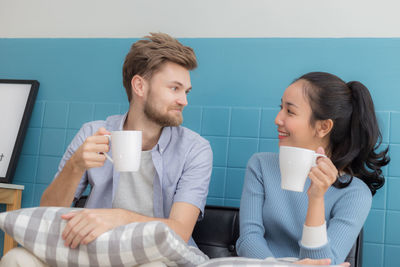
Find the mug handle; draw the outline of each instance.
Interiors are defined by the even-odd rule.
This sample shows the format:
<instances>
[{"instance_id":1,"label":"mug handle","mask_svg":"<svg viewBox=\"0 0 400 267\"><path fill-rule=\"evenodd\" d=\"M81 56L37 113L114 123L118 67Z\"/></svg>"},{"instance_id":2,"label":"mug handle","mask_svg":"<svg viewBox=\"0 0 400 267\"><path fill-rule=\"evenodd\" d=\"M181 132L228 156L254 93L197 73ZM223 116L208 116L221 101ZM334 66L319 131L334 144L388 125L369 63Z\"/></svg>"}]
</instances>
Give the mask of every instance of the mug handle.
<instances>
[{"instance_id":1,"label":"mug handle","mask_svg":"<svg viewBox=\"0 0 400 267\"><path fill-rule=\"evenodd\" d=\"M312 166L313 167L317 166L316 161L318 158L319 157L325 157L326 159L327 156L322 154L316 153L314 151L314 160Z\"/></svg>"},{"instance_id":2,"label":"mug handle","mask_svg":"<svg viewBox=\"0 0 400 267\"><path fill-rule=\"evenodd\" d=\"M112 163L113 163L113 161L110 155L109 156L107 152L105 152L103 153L102 151L103 156L104 154L108 160ZM108 137L109 141L109 144L111 144L111 135L103 135L107 137Z\"/></svg>"}]
</instances>

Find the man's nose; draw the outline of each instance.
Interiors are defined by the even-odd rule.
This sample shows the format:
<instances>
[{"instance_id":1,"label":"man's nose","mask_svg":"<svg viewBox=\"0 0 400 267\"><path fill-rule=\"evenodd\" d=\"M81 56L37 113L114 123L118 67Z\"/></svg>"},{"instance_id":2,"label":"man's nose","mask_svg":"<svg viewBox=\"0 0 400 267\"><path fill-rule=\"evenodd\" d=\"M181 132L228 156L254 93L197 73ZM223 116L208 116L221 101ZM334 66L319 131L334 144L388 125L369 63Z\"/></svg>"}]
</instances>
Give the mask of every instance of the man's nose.
<instances>
[{"instance_id":1,"label":"man's nose","mask_svg":"<svg viewBox=\"0 0 400 267\"><path fill-rule=\"evenodd\" d=\"M188 103L187 99L187 95L186 92L183 92L179 97L177 101L179 105L184 106L186 106Z\"/></svg>"}]
</instances>

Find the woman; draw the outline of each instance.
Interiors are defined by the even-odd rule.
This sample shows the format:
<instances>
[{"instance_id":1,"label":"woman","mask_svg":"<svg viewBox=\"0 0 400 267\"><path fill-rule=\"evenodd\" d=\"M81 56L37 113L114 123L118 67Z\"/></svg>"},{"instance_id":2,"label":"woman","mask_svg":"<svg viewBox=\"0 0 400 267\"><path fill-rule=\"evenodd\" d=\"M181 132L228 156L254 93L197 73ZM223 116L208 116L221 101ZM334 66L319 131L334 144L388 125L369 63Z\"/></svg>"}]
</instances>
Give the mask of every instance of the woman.
<instances>
[{"instance_id":1,"label":"woman","mask_svg":"<svg viewBox=\"0 0 400 267\"><path fill-rule=\"evenodd\" d=\"M372 100L367 88L359 82L346 83L336 76L327 73L313 72L304 75L291 84L284 92L281 102L281 109L274 121L278 128L279 145L307 148L328 155L317 159L317 165L311 169L305 186L306 192L300 193L280 189L280 175L278 154L269 153L257 153L249 161L247 168L240 208L240 237L237 242L237 249L239 256L256 258L285 257L320 259L329 258L334 265L344 261L359 233L370 210L373 193L385 184L381 168L389 163L388 148L381 152L375 152L381 143L381 136L378 126Z\"/></svg>"}]
</instances>

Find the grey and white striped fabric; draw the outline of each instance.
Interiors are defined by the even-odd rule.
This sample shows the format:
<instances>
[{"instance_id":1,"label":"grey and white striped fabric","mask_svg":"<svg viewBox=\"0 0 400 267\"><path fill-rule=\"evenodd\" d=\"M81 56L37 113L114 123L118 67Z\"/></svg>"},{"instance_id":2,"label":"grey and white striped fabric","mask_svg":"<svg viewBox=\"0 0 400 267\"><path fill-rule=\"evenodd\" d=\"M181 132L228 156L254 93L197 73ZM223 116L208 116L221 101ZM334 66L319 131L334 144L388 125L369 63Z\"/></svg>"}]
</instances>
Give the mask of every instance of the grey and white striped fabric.
<instances>
[{"instance_id":1,"label":"grey and white striped fabric","mask_svg":"<svg viewBox=\"0 0 400 267\"><path fill-rule=\"evenodd\" d=\"M52 266L132 266L157 261L161 261L168 266L197 266L207 261L208 257L197 248L188 246L182 239L163 223L159 222L134 223L118 227L103 234L94 241L87 245L80 245L76 250L64 246L61 234L67 222L61 219L61 215L77 209L73 208L47 207L39 207L37 208L28 208L0 214L0 228L25 248L42 260Z\"/></svg>"}]
</instances>

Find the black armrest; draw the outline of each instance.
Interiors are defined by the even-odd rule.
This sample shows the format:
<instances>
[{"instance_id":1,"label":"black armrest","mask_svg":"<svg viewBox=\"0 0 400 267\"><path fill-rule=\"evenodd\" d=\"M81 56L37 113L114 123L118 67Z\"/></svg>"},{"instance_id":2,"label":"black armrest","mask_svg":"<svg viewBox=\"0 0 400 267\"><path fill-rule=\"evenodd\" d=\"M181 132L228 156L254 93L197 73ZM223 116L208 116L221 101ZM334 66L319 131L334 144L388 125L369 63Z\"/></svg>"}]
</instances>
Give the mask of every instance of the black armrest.
<instances>
[{"instance_id":1,"label":"black armrest","mask_svg":"<svg viewBox=\"0 0 400 267\"><path fill-rule=\"evenodd\" d=\"M75 201L74 200L73 207L82 208L84 207L87 200L88 196L81 196L80 198Z\"/></svg>"},{"instance_id":2,"label":"black armrest","mask_svg":"<svg viewBox=\"0 0 400 267\"><path fill-rule=\"evenodd\" d=\"M362 256L363 236L363 230L362 228L357 239L349 253L345 260L345 261L350 263L351 265L351 267L361 267L362 265Z\"/></svg>"},{"instance_id":3,"label":"black armrest","mask_svg":"<svg viewBox=\"0 0 400 267\"><path fill-rule=\"evenodd\" d=\"M211 258L226 257L237 256L236 251L236 241L239 236L239 209L231 207L210 206L206 206L203 220L199 221L195 226L192 236L199 248L201 250Z\"/></svg>"}]
</instances>

